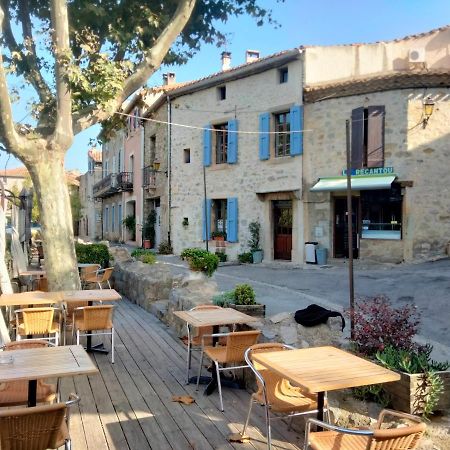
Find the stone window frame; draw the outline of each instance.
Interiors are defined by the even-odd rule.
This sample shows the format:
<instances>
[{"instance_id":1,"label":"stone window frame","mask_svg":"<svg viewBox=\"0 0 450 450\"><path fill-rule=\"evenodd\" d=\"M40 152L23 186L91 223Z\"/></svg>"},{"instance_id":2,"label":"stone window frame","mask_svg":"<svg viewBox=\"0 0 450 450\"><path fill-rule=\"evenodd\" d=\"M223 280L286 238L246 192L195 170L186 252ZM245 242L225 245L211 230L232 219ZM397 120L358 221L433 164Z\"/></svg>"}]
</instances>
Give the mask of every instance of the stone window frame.
<instances>
[{"instance_id":1,"label":"stone window frame","mask_svg":"<svg viewBox=\"0 0 450 450\"><path fill-rule=\"evenodd\" d=\"M289 72L288 71L288 67L283 67L279 69L278 70L278 78L279 84L284 84L288 83L289 75L288 77Z\"/></svg>"}]
</instances>

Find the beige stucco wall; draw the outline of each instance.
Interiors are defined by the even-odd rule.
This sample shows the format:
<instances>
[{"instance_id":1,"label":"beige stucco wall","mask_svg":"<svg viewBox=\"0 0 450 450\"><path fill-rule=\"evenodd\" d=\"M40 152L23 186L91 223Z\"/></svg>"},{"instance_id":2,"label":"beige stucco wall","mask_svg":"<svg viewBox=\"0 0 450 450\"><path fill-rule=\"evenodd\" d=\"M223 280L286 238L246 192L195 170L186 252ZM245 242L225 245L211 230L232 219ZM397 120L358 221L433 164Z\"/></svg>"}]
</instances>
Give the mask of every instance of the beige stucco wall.
<instances>
[{"instance_id":1,"label":"beige stucco wall","mask_svg":"<svg viewBox=\"0 0 450 450\"><path fill-rule=\"evenodd\" d=\"M359 44L335 46L307 47L305 51L305 84L309 86L335 80L343 80L353 77L360 77L381 72L404 71L424 69L435 70L441 69L446 70L450 69L450 27L428 34L396 41L381 42L370 44ZM409 64L409 53L410 49L425 49L425 64Z\"/></svg>"},{"instance_id":2,"label":"beige stucco wall","mask_svg":"<svg viewBox=\"0 0 450 450\"><path fill-rule=\"evenodd\" d=\"M316 240L332 251L333 245L332 241L333 213L330 193L313 193L308 191L320 177L339 176L346 164L345 153L346 144L345 133L345 120L350 118L352 109L363 106L376 105L386 105L385 127L385 167L393 166L399 181L412 181L414 186L403 188L403 240L398 242L366 239L361 240L361 258L396 261L408 261L428 259L444 255L446 245L450 238L450 207L448 162L450 155L450 138L448 125L450 121L450 104L448 97L450 89L431 89L427 90L400 90L327 100L305 106L305 128L315 130L305 135L304 170L305 238ZM436 102L435 110L426 128L421 125L423 97L430 95ZM321 227L323 237L316 237L316 227Z\"/></svg>"},{"instance_id":3,"label":"beige stucco wall","mask_svg":"<svg viewBox=\"0 0 450 450\"><path fill-rule=\"evenodd\" d=\"M273 258L270 202L256 194L283 191L301 191L302 156L278 158L271 158L267 161L260 161L259 154L258 134L240 134L238 138L238 163L232 165L224 164L206 168L207 198L214 199L238 197L238 229L239 243L227 243L226 252L230 259L236 259L237 254L248 250L248 224L258 219L261 224L262 239L266 261ZM286 84L278 84L278 69L273 69L241 79L226 83L226 100L219 101L214 87L175 99L172 108L172 122L202 127L209 123L216 124L237 118L239 131L259 131L258 117L261 112L284 112L293 105L302 103L302 65L299 59L288 64L289 80ZM202 236L203 176L203 130L183 128L174 126L172 132L172 234L175 253L180 253L184 248L194 246L204 247ZM293 199L293 262L303 261L303 245L299 245L303 235L303 208L300 200ZM184 164L183 151L186 147L191 149L191 164ZM189 219L189 227L183 227L182 223L184 217ZM213 252L215 243L211 242Z\"/></svg>"}]
</instances>

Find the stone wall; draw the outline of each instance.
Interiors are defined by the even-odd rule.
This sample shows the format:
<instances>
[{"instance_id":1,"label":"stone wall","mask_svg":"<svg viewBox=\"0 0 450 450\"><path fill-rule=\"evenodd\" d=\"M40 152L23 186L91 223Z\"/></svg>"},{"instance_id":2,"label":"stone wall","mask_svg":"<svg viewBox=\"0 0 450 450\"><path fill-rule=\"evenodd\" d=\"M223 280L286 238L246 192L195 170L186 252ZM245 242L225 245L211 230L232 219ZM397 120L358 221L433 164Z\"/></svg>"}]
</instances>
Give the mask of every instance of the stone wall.
<instances>
[{"instance_id":1,"label":"stone wall","mask_svg":"<svg viewBox=\"0 0 450 450\"><path fill-rule=\"evenodd\" d=\"M193 125L201 129L187 129L174 126L172 130L172 233L174 252L178 255L185 247L204 246L202 234L204 189L203 184L203 128L207 123L218 124L237 118L239 131L259 131L259 114L265 112L274 113L288 111L291 106L302 103L302 64L299 59L288 63L288 82L280 84L277 68L226 83L226 100L219 100L216 86L191 94L187 94L173 100L172 111L172 122ZM264 194L291 191L301 192L302 156L271 158L265 162L259 159L259 134L238 134L238 155L236 164L214 164L206 169L206 182L207 198L214 199L238 198L238 243L226 243L226 252L230 260L236 260L237 254L248 250L248 224L258 219L262 225L261 236L265 261L273 258L273 238L271 201ZM303 262L303 208L301 200L293 198L293 262ZM184 162L182 151L189 147L191 158L189 165ZM190 225L185 227L181 224L186 216Z\"/></svg>"},{"instance_id":2,"label":"stone wall","mask_svg":"<svg viewBox=\"0 0 450 450\"><path fill-rule=\"evenodd\" d=\"M403 195L402 241L385 241L377 239L361 239L361 258L382 260L387 262L416 261L431 259L444 256L446 245L450 238L450 206L448 162L450 155L448 123L450 123L450 112L449 89L430 89L425 93L436 101L435 110L425 128L422 123L424 90L407 89L330 99L305 106L305 128L315 130L305 134L304 168L305 240L319 241L333 256L333 196L345 195L345 193L315 193L308 191L320 177L339 176L346 165L346 150L345 120L349 119L354 108L372 105L385 105L385 167L393 167L399 182L404 182Z\"/></svg>"}]
</instances>

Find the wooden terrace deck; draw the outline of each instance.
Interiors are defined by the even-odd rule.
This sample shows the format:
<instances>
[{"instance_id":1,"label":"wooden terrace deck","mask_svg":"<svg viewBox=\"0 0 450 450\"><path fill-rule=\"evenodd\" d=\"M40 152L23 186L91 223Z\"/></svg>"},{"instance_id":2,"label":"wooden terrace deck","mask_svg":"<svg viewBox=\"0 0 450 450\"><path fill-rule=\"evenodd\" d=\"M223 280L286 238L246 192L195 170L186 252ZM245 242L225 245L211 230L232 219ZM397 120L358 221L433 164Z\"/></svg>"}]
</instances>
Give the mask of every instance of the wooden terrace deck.
<instances>
[{"instance_id":1,"label":"wooden terrace deck","mask_svg":"<svg viewBox=\"0 0 450 450\"><path fill-rule=\"evenodd\" d=\"M179 339L175 338L164 324L141 308L127 301L118 303L115 315L116 341L116 361L114 365L110 363L110 355L95 354L94 359L100 371L99 375L61 379L62 399L66 399L70 392L76 392L81 398L80 408L74 408L71 420L71 434L74 449L110 450L179 449L266 449L264 409L255 404L248 433L252 438L251 443L228 443L227 435L240 431L247 413L249 394L244 390L224 388L224 413L218 411L219 399L217 393L207 397L203 395L203 388L197 393L194 385L185 385L185 367L186 349ZM299 449L304 436L288 430L284 421L274 421L273 426L273 441L275 448L290 449ZM172 395L192 395L197 402L187 406L172 401Z\"/></svg>"}]
</instances>

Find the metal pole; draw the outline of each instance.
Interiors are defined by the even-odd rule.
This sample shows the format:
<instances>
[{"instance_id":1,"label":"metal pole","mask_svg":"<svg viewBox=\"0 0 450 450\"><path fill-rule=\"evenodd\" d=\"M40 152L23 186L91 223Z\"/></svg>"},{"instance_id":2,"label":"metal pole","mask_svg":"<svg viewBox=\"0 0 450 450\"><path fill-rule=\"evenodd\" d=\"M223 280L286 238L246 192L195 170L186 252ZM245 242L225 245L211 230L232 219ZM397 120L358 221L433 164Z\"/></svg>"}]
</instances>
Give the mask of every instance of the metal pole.
<instances>
[{"instance_id":1,"label":"metal pole","mask_svg":"<svg viewBox=\"0 0 450 450\"><path fill-rule=\"evenodd\" d=\"M206 178L206 172L205 165L203 165L203 177L204 197L204 211L205 231L205 239L206 251L209 251L209 234L208 223L208 219L207 214L208 216L207 207L207 199Z\"/></svg>"},{"instance_id":2,"label":"metal pole","mask_svg":"<svg viewBox=\"0 0 450 450\"><path fill-rule=\"evenodd\" d=\"M354 282L353 259L353 234L352 211L352 202L351 179L351 172L352 168L350 146L350 129L349 120L346 120L346 150L347 168L346 172L347 178L347 214L348 236L348 256L349 262L348 266L349 270L349 286L350 318L350 324L351 338L354 339L354 319L353 315L354 311Z\"/></svg>"}]
</instances>

